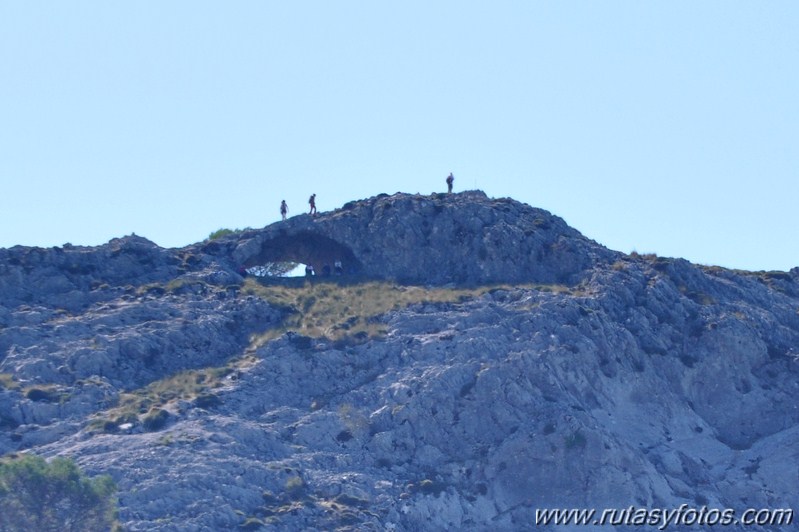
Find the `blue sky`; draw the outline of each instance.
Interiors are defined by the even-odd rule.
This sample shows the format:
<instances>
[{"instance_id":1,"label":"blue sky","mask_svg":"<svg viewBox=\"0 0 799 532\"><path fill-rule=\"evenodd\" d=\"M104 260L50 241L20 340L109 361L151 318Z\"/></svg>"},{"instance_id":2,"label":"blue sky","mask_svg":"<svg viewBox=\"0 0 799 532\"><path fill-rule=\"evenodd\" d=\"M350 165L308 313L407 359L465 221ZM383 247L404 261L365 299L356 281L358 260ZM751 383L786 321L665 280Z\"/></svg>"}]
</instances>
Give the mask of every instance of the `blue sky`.
<instances>
[{"instance_id":1,"label":"blue sky","mask_svg":"<svg viewBox=\"0 0 799 532\"><path fill-rule=\"evenodd\" d=\"M559 215L575 228L612 249L683 257L694 262L746 269L789 269L798 265L799 131L799 2L638 2L504 1L308 2L100 1L41 2L33 0L0 2L0 246L25 245L97 244L134 232L169 248L200 241L217 228L261 227L279 219L279 200L286 199L293 215L306 210L309 193L316 192L320 211L380 193L442 191L447 173L454 172L456 190L479 188L494 197L508 196Z\"/></svg>"}]
</instances>

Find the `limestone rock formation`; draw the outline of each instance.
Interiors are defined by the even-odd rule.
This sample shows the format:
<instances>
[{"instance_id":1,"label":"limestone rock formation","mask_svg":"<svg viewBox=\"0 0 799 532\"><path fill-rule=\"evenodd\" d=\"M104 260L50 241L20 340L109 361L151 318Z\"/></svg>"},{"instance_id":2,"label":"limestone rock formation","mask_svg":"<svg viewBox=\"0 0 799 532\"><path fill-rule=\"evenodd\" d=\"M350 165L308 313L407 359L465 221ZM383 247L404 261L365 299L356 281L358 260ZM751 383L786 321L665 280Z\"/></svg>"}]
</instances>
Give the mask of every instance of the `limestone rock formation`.
<instances>
[{"instance_id":1,"label":"limestone rock formation","mask_svg":"<svg viewBox=\"0 0 799 532\"><path fill-rule=\"evenodd\" d=\"M368 200L348 202L340 209L314 217L302 215L257 231L249 231L199 246L199 251L235 265L251 266L276 261L290 261L312 264L317 273L340 260L346 271L369 277L429 285L508 282L577 283L594 266L614 259L614 253L587 239L552 214L509 199L490 200L482 191L468 191L460 194L436 194L429 196L403 194L381 195Z\"/></svg>"},{"instance_id":2,"label":"limestone rock formation","mask_svg":"<svg viewBox=\"0 0 799 532\"><path fill-rule=\"evenodd\" d=\"M72 456L88 474L110 473L119 486L120 520L128 530L282 529L287 530L563 530L553 525L535 527L536 508L732 508L740 515L748 508L798 508L799 448L799 272L739 272L653 256L629 256L602 248L544 210L472 192L429 196L398 194L353 202L333 212L301 217L179 249L163 249L140 237L125 237L98 247L0 249L0 451ZM308 282L305 306L278 302L262 295L265 288L291 293L297 283L241 278L238 268L282 261L310 263L318 269L342 259L347 274ZM324 335L293 320L308 317L312 305L324 298L338 304ZM396 306L365 316L351 314L356 306L380 298L396 299ZM795 524L723 527L730 530L793 530ZM401 299L412 289L399 283L423 285L416 303ZM359 319L375 330L369 334L349 328ZM631 530L620 524L579 529ZM357 301L342 290L345 284L359 290ZM700 525L672 530L718 530Z\"/></svg>"}]
</instances>

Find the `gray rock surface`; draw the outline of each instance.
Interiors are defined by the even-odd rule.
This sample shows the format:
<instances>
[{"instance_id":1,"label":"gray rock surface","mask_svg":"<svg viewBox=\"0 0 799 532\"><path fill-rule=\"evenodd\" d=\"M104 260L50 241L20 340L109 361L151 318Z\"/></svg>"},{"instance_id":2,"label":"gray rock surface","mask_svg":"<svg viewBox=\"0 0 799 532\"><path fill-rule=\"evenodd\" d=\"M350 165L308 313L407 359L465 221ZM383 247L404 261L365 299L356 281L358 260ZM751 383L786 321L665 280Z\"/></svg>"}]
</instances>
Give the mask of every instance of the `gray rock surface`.
<instances>
[{"instance_id":1,"label":"gray rock surface","mask_svg":"<svg viewBox=\"0 0 799 532\"><path fill-rule=\"evenodd\" d=\"M303 215L272 226L177 250L164 250L136 236L94 248L0 250L0 374L12 374L16 384L0 390L0 450L71 456L90 474L109 473L119 483L120 519L128 530L216 530L266 527L284 530L564 530L535 524L536 508L728 508L799 508L796 480L799 476L799 271L751 273L696 266L682 260L624 255L601 248L544 211L472 192L449 196L380 195L313 218ZM309 338L288 332L260 345L250 335L278 328L286 311L244 292L237 267L281 260L331 261L334 253L347 254L364 277L412 280L430 285L502 282L509 285L457 303L419 303L375 317L388 333L370 340ZM109 430L96 430L128 393L186 370L223 367L242 355L246 361L224 376L209 396L170 400L159 424L146 427L147 404L135 419L118 420ZM792 530L795 525L724 527L730 530ZM579 530L633 530L623 526L596 526Z\"/></svg>"}]
</instances>

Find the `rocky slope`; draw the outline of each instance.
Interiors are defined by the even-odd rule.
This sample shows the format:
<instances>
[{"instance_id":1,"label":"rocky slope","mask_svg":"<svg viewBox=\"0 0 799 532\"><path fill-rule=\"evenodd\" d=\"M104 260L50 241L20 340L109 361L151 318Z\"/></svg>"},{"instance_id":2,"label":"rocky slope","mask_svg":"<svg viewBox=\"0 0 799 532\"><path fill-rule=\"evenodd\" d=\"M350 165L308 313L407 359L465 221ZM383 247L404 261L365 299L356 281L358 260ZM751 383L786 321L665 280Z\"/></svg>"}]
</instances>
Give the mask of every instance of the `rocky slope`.
<instances>
[{"instance_id":1,"label":"rocky slope","mask_svg":"<svg viewBox=\"0 0 799 532\"><path fill-rule=\"evenodd\" d=\"M0 390L0 453L22 451L73 457L89 474L110 473L119 485L120 519L128 530L209 530L270 527L289 530L531 530L537 508L679 508L799 508L796 482L799 477L799 271L754 273L696 266L682 260L619 254L592 242L549 213L506 199L496 200L473 192L450 195L381 195L314 218L306 216L181 249L162 249L140 237L125 237L96 248L0 249ZM348 273L325 281L336 283L379 279L360 298L390 297L404 289L394 281L427 285L425 298L367 318L375 334L346 334L349 300L332 319L345 334L314 336L286 327L286 319L309 309L287 307L260 296L254 280L240 277L239 268L286 260L315 264L316 270L341 259ZM311 287L313 299L344 297L336 286ZM724 527L731 530L791 530L788 526ZM622 526L602 526L596 530L628 530Z\"/></svg>"}]
</instances>

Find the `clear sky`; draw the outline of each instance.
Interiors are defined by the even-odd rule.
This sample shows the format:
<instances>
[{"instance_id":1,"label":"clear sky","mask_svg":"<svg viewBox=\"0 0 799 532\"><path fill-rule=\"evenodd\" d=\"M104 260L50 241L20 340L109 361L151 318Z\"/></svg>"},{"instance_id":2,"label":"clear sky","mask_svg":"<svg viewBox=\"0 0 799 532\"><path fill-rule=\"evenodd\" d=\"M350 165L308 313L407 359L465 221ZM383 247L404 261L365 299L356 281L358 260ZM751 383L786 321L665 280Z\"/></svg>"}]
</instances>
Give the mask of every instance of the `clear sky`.
<instances>
[{"instance_id":1,"label":"clear sky","mask_svg":"<svg viewBox=\"0 0 799 532\"><path fill-rule=\"evenodd\" d=\"M286 198L292 215L306 211L308 195L315 191L320 212L379 193L444 191L446 174L454 172L456 190L479 188L494 197L508 196L559 215L582 233L615 250L684 257L694 262L746 269L789 269L799 265L799 183L799 1L403 1L138 1L134 2L7 0L0 5L0 245L94 245L134 232L169 248L200 241L219 228L261 227L279 219L279 201Z\"/></svg>"}]
</instances>

